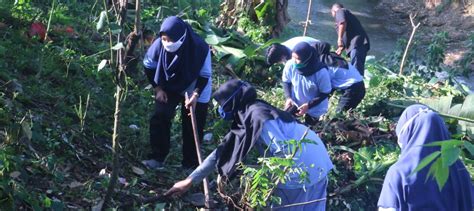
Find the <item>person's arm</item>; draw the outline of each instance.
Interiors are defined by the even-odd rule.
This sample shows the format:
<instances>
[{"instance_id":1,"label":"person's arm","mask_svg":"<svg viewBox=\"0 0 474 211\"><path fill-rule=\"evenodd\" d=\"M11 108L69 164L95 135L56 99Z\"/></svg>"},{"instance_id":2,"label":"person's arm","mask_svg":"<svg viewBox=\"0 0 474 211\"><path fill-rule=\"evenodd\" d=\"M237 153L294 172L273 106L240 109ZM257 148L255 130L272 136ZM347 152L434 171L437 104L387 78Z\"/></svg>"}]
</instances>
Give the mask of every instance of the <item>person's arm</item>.
<instances>
[{"instance_id":1,"label":"person's arm","mask_svg":"<svg viewBox=\"0 0 474 211\"><path fill-rule=\"evenodd\" d=\"M193 184L195 184L199 183L207 176L214 171L217 161L216 150L212 151L214 152L211 152L203 162L203 163L196 168L196 169L187 177L191 179Z\"/></svg>"},{"instance_id":2,"label":"person's arm","mask_svg":"<svg viewBox=\"0 0 474 211\"><path fill-rule=\"evenodd\" d=\"M194 92L200 95L206 86L212 73L211 56L211 54L209 50L208 53L201 70L195 86Z\"/></svg>"},{"instance_id":3,"label":"person's arm","mask_svg":"<svg viewBox=\"0 0 474 211\"><path fill-rule=\"evenodd\" d=\"M186 179L176 182L168 191L163 194L166 196L180 196L191 188L192 184L196 184L200 182L208 175L213 171L217 162L216 154L216 150L214 150L204 161L204 162L195 169Z\"/></svg>"},{"instance_id":4,"label":"person's arm","mask_svg":"<svg viewBox=\"0 0 474 211\"><path fill-rule=\"evenodd\" d=\"M143 61L144 71L147 78L150 84L154 87L158 86L158 85L154 80L156 72L157 64L158 62L157 49L159 45L160 39L156 39L153 43L147 51L147 52L144 57Z\"/></svg>"},{"instance_id":5,"label":"person's arm","mask_svg":"<svg viewBox=\"0 0 474 211\"><path fill-rule=\"evenodd\" d=\"M337 36L337 47L336 54L339 55L341 54L345 47L344 46L343 38L346 31L347 23L344 11L343 9L339 9L336 13L335 17Z\"/></svg>"},{"instance_id":6,"label":"person's arm","mask_svg":"<svg viewBox=\"0 0 474 211\"><path fill-rule=\"evenodd\" d=\"M319 94L314 98L308 102L308 107L311 108L317 105L323 101L328 97L331 92L332 88L331 81L328 70L325 67L318 72L316 81L317 87L318 85Z\"/></svg>"},{"instance_id":7,"label":"person's arm","mask_svg":"<svg viewBox=\"0 0 474 211\"><path fill-rule=\"evenodd\" d=\"M292 84L288 82L284 82L282 83L284 94L286 99L290 99L291 98Z\"/></svg>"},{"instance_id":8,"label":"person's arm","mask_svg":"<svg viewBox=\"0 0 474 211\"><path fill-rule=\"evenodd\" d=\"M308 107L309 109L317 105L327 98L328 98L329 94L330 93L319 93L317 96L308 102Z\"/></svg>"},{"instance_id":9,"label":"person's arm","mask_svg":"<svg viewBox=\"0 0 474 211\"><path fill-rule=\"evenodd\" d=\"M346 23L345 21L341 23L338 23L338 31L337 29L338 35L337 43L338 45L338 49L342 47L344 47L343 38L344 32L345 34L346 27Z\"/></svg>"}]
</instances>

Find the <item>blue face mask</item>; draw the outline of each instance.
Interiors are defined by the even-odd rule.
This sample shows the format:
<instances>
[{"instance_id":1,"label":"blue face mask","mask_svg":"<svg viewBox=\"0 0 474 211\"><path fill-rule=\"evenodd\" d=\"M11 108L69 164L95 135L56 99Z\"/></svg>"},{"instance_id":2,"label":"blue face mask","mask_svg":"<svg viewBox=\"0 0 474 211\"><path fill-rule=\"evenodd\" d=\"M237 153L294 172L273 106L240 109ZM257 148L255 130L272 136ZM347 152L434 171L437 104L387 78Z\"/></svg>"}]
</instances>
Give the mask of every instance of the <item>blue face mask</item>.
<instances>
[{"instance_id":1,"label":"blue face mask","mask_svg":"<svg viewBox=\"0 0 474 211\"><path fill-rule=\"evenodd\" d=\"M222 119L227 120L227 121L232 120L233 116L233 111L224 111L224 107L230 102L241 89L244 84L242 84L238 89L234 91L234 92L223 104L218 107L217 112L220 116Z\"/></svg>"}]
</instances>

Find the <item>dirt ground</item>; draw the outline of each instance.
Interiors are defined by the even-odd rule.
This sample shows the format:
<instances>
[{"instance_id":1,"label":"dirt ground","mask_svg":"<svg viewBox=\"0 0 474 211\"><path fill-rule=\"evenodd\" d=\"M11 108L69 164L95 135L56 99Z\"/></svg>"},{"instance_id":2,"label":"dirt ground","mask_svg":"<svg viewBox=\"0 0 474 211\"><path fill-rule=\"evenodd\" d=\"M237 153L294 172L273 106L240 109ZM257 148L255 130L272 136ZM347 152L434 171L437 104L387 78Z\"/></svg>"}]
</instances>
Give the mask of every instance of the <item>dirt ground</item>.
<instances>
[{"instance_id":1,"label":"dirt ground","mask_svg":"<svg viewBox=\"0 0 474 211\"><path fill-rule=\"evenodd\" d=\"M446 55L444 63L451 66L458 60L462 58L467 51L467 45L469 41L469 36L474 33L474 0L385 0L381 0L376 9L383 11L383 14L387 14L387 21L386 28L390 31L401 35L405 37L409 38L412 28L408 14L416 14L415 20L415 24L421 23L416 33L420 35L422 43L428 43L433 35L439 32L444 31L448 32L448 46L446 50Z\"/></svg>"}]
</instances>

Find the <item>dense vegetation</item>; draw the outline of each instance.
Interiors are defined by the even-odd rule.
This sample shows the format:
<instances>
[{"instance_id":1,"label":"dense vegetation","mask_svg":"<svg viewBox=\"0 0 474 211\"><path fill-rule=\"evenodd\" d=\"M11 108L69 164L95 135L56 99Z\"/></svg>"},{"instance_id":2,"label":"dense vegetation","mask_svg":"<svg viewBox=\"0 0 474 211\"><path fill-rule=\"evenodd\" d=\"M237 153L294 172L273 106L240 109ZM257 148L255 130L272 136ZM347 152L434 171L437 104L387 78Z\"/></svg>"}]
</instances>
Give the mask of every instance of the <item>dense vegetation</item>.
<instances>
[{"instance_id":1,"label":"dense vegetation","mask_svg":"<svg viewBox=\"0 0 474 211\"><path fill-rule=\"evenodd\" d=\"M113 159L112 137L117 84L124 88L120 106L119 157L118 180L109 207L131 206L135 208L162 208L193 209L192 194L173 200L158 197L176 181L185 178L188 172L180 170L180 124L174 124L172 130L172 151L166 161L167 168L162 171L149 171L140 164L148 152L148 117L153 108L152 91L142 72L140 59L149 43L149 36L158 30L161 20L168 15L178 14L188 21L213 48L214 87L232 77L239 77L256 85L262 98L279 107L284 103L283 92L280 86L281 66L265 67L263 53L266 46L279 39L270 39L272 22L267 22L276 12L271 9L274 1L265 1L252 10L257 16L242 14L238 21L225 27L217 27L215 19L219 16L219 0L188 1L144 0L140 11L144 38L134 53L136 62L129 66L124 77L117 77L117 69L112 62L118 51L125 45L115 39L120 34L126 34L133 30L134 6L129 4L129 12L124 25L119 25L114 9L106 2L18 0L6 0L0 6L0 139L0 210L33 209L84 209L99 208L110 182ZM426 103L444 115L456 140L448 151L453 153L439 156L462 157L472 176L474 171L470 145L474 137L474 98L467 89L454 80L454 71L443 79L435 76L445 67L441 65L447 40L445 34L440 33L429 46L415 45L410 53L404 75L396 75L406 41L401 39L399 48L380 61L368 60L366 84L368 91L364 100L353 114L336 114L332 106L324 121L315 128L327 145L336 168L330 176L328 207L335 209L374 209L386 170L397 158L399 153L394 132L394 123L404 106L416 101ZM214 114L215 101L210 107L206 130L213 137L202 145L206 155L217 145L229 126ZM266 202L257 198L241 200L243 190L238 185L226 189L226 194L241 206L257 206ZM230 202L220 198L211 182L217 206L224 207ZM260 179L261 187L273 181ZM331 104L337 103L337 96L332 96ZM287 31L282 34L293 35L297 33ZM192 192L199 192L200 187L195 187ZM469 46L474 46L473 38ZM472 48L468 56L474 53Z\"/></svg>"}]
</instances>

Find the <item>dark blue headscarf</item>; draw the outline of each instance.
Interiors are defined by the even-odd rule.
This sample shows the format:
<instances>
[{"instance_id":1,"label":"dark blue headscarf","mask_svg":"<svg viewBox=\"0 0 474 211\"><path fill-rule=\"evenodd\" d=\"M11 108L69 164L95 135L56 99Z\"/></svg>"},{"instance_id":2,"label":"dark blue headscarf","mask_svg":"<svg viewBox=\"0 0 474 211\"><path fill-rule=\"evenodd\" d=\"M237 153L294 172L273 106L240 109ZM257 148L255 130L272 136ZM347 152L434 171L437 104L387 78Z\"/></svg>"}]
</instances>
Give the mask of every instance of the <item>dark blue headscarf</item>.
<instances>
[{"instance_id":1,"label":"dark blue headscarf","mask_svg":"<svg viewBox=\"0 0 474 211\"><path fill-rule=\"evenodd\" d=\"M246 82L235 79L232 79L221 85L216 91L213 96L216 101L222 106L233 94L237 93L229 103L229 107L224 109L233 111L233 120L231 129L223 139L221 144L217 148L217 168L220 175L229 178L235 175L235 171L238 163L242 162L248 153L252 148L260 136L262 131L263 125L266 120L280 119L284 122L288 122L297 121L287 112L281 111L264 101L257 99L257 93L255 88ZM241 90L236 92L239 88Z\"/></svg>"},{"instance_id":2,"label":"dark blue headscarf","mask_svg":"<svg viewBox=\"0 0 474 211\"><path fill-rule=\"evenodd\" d=\"M296 68L297 72L302 75L305 76L309 76L313 74L323 68L326 68L326 65L319 61L319 55L316 51L314 47L305 42L300 42L294 47L292 52L298 55L299 59L305 66L301 68Z\"/></svg>"},{"instance_id":3,"label":"dark blue headscarf","mask_svg":"<svg viewBox=\"0 0 474 211\"><path fill-rule=\"evenodd\" d=\"M454 163L449 169L449 177L443 189L439 192L439 188L434 178L426 179L431 164L418 172L414 174L410 175L423 158L436 151L441 149L438 147L423 147L422 145L431 143L436 141L449 140L450 136L442 118L437 114L424 105L412 105L403 112L398 122L396 131L401 148L401 154L398 161L390 167L385 178L381 194L378 203L379 207L389 208L390 207L399 210L461 210L472 211L471 194L471 182L470 177L463 163L459 160Z\"/></svg>"},{"instance_id":4,"label":"dark blue headscarf","mask_svg":"<svg viewBox=\"0 0 474 211\"><path fill-rule=\"evenodd\" d=\"M347 61L343 58L337 55L333 52L330 52L331 47L329 43L325 42L317 42L315 45L316 52L320 55L319 57L321 62L322 62L329 66L334 67L339 67L347 69L349 68L348 65Z\"/></svg>"},{"instance_id":5,"label":"dark blue headscarf","mask_svg":"<svg viewBox=\"0 0 474 211\"><path fill-rule=\"evenodd\" d=\"M156 39L148 51L147 56L153 60L158 61L154 80L156 84L166 91L179 92L183 91L197 78L209 51L209 47L207 43L194 32L191 26L178 17L172 16L165 19L162 24L159 34L160 38ZM161 35L165 34L175 42L179 40L186 32L185 40L179 49L173 53L166 51L162 45L161 39Z\"/></svg>"}]
</instances>

